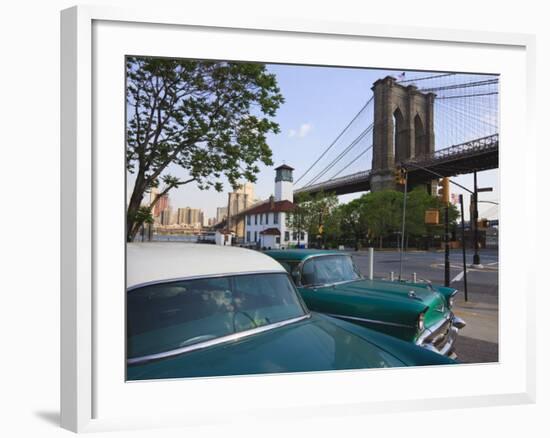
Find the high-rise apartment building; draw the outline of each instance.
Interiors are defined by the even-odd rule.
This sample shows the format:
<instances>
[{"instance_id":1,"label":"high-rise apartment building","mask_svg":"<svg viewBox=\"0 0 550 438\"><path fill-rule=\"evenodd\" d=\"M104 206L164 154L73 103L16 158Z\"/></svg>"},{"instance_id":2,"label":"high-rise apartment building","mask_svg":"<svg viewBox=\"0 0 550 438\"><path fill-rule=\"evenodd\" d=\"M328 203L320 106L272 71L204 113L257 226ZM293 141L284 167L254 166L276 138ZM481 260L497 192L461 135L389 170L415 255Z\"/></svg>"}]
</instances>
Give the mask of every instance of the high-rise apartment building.
<instances>
[{"instance_id":1,"label":"high-rise apartment building","mask_svg":"<svg viewBox=\"0 0 550 438\"><path fill-rule=\"evenodd\" d=\"M226 205L225 207L217 207L216 212L216 223L220 223L221 222L225 219L227 218L227 213L228 209Z\"/></svg>"},{"instance_id":2,"label":"high-rise apartment building","mask_svg":"<svg viewBox=\"0 0 550 438\"><path fill-rule=\"evenodd\" d=\"M202 210L188 207L178 208L177 217L177 223L183 225L188 225L192 227L196 227L203 226L204 214Z\"/></svg>"}]
</instances>

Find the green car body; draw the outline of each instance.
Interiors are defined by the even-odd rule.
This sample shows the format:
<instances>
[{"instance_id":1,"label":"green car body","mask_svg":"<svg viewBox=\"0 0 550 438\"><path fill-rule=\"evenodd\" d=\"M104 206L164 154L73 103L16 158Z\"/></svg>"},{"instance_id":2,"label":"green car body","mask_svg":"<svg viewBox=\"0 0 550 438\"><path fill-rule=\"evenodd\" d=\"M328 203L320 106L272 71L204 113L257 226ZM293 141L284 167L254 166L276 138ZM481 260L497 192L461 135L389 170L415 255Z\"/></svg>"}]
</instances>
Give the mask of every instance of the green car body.
<instances>
[{"instance_id":1,"label":"green car body","mask_svg":"<svg viewBox=\"0 0 550 438\"><path fill-rule=\"evenodd\" d=\"M184 244L128 244L127 249L126 342L126 380L140 380L336 370L454 364L454 360L426 350L408 342L336 318L310 311L297 291L290 276L280 264L271 258L255 251L238 248Z\"/></svg>"},{"instance_id":2,"label":"green car body","mask_svg":"<svg viewBox=\"0 0 550 438\"><path fill-rule=\"evenodd\" d=\"M456 289L424 283L418 283L367 279L361 276L350 255L341 251L317 250L271 250L264 252L281 263L291 275L301 295L309 309L358 324L416 344L444 355L454 355L454 345L459 329L465 326L464 321L454 315L451 308ZM322 279L315 282L304 271L318 268L326 270L338 269L338 264L349 269L346 274L336 273L325 283ZM339 281L338 275L345 275L345 280Z\"/></svg>"},{"instance_id":3,"label":"green car body","mask_svg":"<svg viewBox=\"0 0 550 438\"><path fill-rule=\"evenodd\" d=\"M455 360L424 350L404 341L338 319L312 312L304 320L258 334L243 337L237 340L171 357L127 366L127 380L143 380L192 377L203 377L257 374L361 369L372 368L455 364Z\"/></svg>"}]
</instances>

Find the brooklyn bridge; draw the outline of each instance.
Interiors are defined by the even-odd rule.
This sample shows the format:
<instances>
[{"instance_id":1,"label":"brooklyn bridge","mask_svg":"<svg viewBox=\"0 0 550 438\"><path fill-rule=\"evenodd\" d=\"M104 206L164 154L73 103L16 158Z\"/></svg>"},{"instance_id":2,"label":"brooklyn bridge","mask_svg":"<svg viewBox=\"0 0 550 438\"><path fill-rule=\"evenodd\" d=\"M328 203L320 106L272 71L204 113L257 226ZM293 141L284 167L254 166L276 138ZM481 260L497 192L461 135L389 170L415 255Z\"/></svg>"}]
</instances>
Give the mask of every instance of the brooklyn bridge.
<instances>
[{"instance_id":1,"label":"brooklyn bridge","mask_svg":"<svg viewBox=\"0 0 550 438\"><path fill-rule=\"evenodd\" d=\"M394 172L397 166L407 168L410 187L426 183L427 189L434 193L437 178L441 176L452 176L498 168L499 129L498 110L499 78L494 75L478 75L454 73L436 73L405 80L399 80L391 76L379 79L372 85L372 95L360 110L295 181L295 194L306 193L331 192L339 195L358 192L395 188Z\"/></svg>"}]
</instances>

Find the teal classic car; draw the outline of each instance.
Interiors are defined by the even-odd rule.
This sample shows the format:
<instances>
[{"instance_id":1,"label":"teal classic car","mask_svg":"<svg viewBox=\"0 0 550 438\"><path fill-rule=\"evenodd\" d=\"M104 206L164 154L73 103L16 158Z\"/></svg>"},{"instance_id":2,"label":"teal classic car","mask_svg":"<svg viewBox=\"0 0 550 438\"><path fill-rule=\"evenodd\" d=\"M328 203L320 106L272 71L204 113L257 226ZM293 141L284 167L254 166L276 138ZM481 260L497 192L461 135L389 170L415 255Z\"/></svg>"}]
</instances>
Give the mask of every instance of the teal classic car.
<instances>
[{"instance_id":1,"label":"teal classic car","mask_svg":"<svg viewBox=\"0 0 550 438\"><path fill-rule=\"evenodd\" d=\"M272 373L451 364L455 361L400 340L341 320L309 311L300 297L288 273L273 259L255 251L239 248L173 243L133 243L127 245L126 348L126 380L134 380Z\"/></svg>"},{"instance_id":2,"label":"teal classic car","mask_svg":"<svg viewBox=\"0 0 550 438\"><path fill-rule=\"evenodd\" d=\"M429 283L418 283L367 279L362 276L351 255L341 251L319 250L273 250L264 252L281 263L284 268L290 273L301 295L309 309L376 330L413 343L440 354L455 357L454 346L459 330L465 326L465 322L453 314L452 309L456 289L440 286L434 286Z\"/></svg>"}]
</instances>

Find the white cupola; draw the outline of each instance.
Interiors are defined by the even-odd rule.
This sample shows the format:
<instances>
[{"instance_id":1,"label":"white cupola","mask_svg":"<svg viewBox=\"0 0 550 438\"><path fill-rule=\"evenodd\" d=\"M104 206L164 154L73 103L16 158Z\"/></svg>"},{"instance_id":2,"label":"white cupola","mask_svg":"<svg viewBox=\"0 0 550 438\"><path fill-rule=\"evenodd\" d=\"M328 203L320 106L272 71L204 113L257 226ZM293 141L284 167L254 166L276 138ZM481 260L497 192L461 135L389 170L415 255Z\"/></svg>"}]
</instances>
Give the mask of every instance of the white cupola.
<instances>
[{"instance_id":1,"label":"white cupola","mask_svg":"<svg viewBox=\"0 0 550 438\"><path fill-rule=\"evenodd\" d=\"M276 170L275 185L275 201L281 201L285 200L293 202L293 168L285 164L284 164L274 169Z\"/></svg>"}]
</instances>

